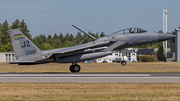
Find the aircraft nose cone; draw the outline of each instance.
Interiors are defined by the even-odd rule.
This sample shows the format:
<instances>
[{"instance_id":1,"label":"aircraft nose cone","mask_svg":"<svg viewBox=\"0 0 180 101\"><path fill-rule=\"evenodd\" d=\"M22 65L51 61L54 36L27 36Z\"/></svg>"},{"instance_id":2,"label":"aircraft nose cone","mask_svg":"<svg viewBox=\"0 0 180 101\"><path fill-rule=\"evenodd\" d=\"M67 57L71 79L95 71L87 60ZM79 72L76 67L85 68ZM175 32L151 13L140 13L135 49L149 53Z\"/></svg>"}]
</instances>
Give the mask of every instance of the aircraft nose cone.
<instances>
[{"instance_id":1,"label":"aircraft nose cone","mask_svg":"<svg viewBox=\"0 0 180 101\"><path fill-rule=\"evenodd\" d=\"M159 41L163 41L177 37L175 36L177 35L163 33L158 33L158 37Z\"/></svg>"}]
</instances>

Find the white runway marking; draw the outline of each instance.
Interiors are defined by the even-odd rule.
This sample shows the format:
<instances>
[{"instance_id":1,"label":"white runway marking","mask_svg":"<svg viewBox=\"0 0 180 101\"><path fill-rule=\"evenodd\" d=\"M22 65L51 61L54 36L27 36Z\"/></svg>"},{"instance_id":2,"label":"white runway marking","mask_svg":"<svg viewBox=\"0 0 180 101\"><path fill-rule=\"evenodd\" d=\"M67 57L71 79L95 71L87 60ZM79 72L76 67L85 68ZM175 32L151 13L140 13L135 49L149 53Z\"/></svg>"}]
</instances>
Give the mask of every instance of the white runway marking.
<instances>
[{"instance_id":1,"label":"white runway marking","mask_svg":"<svg viewBox=\"0 0 180 101\"><path fill-rule=\"evenodd\" d=\"M150 76L152 75L147 74L0 74L0 77L130 77L128 76L136 77L134 76L138 77Z\"/></svg>"},{"instance_id":2,"label":"white runway marking","mask_svg":"<svg viewBox=\"0 0 180 101\"><path fill-rule=\"evenodd\" d=\"M0 83L180 83L180 73L0 73Z\"/></svg>"},{"instance_id":3,"label":"white runway marking","mask_svg":"<svg viewBox=\"0 0 180 101\"><path fill-rule=\"evenodd\" d=\"M0 79L180 79L180 77L0 77Z\"/></svg>"}]
</instances>

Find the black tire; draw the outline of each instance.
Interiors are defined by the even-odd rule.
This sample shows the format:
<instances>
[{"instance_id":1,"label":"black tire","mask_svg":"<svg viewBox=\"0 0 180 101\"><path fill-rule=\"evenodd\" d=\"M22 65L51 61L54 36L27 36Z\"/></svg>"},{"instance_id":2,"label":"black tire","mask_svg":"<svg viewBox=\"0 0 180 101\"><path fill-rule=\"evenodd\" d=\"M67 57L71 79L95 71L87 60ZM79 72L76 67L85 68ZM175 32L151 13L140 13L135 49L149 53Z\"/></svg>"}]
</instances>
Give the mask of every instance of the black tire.
<instances>
[{"instance_id":1,"label":"black tire","mask_svg":"<svg viewBox=\"0 0 180 101\"><path fill-rule=\"evenodd\" d=\"M78 65L74 65L73 70L73 72L79 72L81 69L82 68Z\"/></svg>"},{"instance_id":2,"label":"black tire","mask_svg":"<svg viewBox=\"0 0 180 101\"><path fill-rule=\"evenodd\" d=\"M127 65L126 64L126 61L122 61L121 64L123 66Z\"/></svg>"},{"instance_id":3,"label":"black tire","mask_svg":"<svg viewBox=\"0 0 180 101\"><path fill-rule=\"evenodd\" d=\"M69 69L71 72L74 72L74 68L73 70L74 66L75 65L71 65Z\"/></svg>"}]
</instances>

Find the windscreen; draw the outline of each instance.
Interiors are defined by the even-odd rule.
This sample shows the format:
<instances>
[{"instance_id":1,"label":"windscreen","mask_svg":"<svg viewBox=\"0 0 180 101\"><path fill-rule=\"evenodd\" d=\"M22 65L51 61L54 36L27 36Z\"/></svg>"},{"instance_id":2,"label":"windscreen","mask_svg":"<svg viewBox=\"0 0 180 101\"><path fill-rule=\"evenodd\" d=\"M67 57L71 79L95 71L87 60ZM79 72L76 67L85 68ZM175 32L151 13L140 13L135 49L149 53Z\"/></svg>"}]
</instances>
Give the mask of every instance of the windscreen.
<instances>
[{"instance_id":1,"label":"windscreen","mask_svg":"<svg viewBox=\"0 0 180 101\"><path fill-rule=\"evenodd\" d=\"M112 33L113 34L127 34L140 33L144 33L148 31L138 28L134 27L125 29Z\"/></svg>"}]
</instances>

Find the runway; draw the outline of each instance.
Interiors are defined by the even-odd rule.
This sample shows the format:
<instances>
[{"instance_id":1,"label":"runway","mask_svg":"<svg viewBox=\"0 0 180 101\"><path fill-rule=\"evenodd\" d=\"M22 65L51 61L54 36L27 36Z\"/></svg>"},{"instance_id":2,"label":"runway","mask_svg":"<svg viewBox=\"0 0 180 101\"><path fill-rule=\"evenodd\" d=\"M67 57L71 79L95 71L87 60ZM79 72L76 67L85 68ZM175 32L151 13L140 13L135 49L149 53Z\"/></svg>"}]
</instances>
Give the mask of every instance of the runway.
<instances>
[{"instance_id":1,"label":"runway","mask_svg":"<svg viewBox=\"0 0 180 101\"><path fill-rule=\"evenodd\" d=\"M0 83L180 83L180 73L0 73Z\"/></svg>"}]
</instances>

